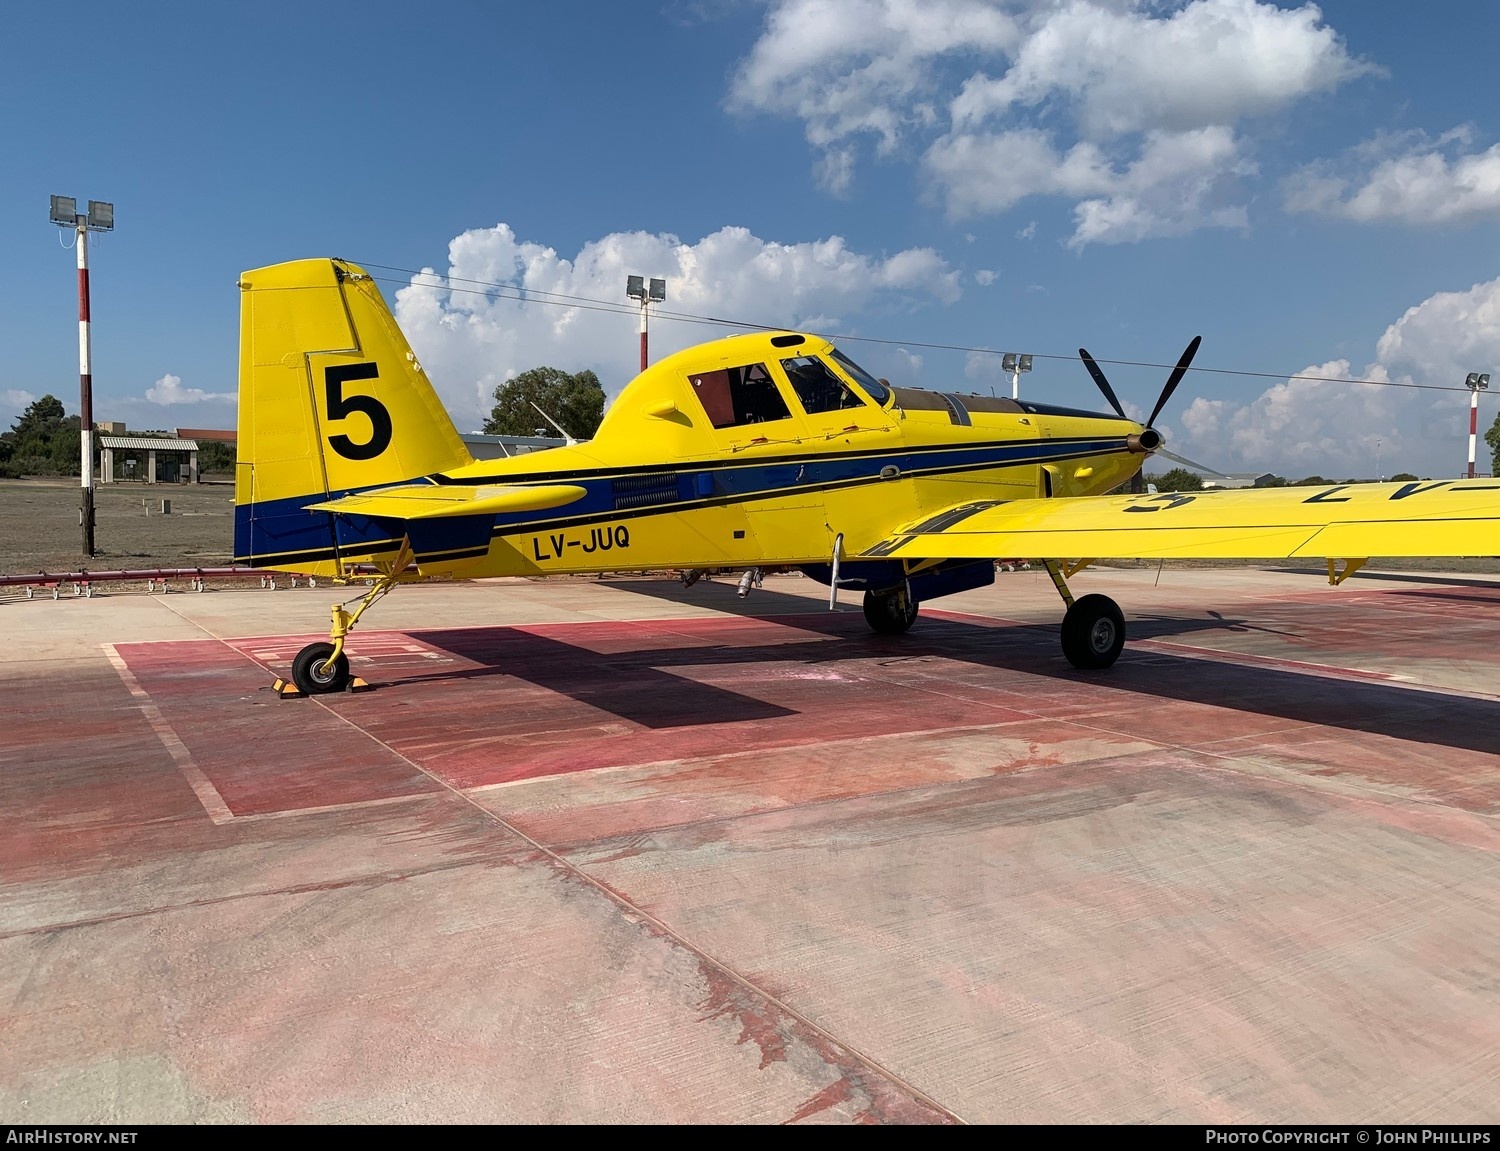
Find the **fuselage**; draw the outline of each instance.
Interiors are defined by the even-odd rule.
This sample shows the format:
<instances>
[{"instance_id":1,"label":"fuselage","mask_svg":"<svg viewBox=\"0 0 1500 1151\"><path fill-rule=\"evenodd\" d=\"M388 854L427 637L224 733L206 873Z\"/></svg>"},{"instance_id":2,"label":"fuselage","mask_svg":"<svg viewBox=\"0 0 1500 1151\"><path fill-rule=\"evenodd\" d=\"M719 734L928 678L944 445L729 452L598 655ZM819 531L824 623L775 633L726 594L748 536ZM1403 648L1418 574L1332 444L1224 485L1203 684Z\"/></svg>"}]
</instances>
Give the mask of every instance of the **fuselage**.
<instances>
[{"instance_id":1,"label":"fuselage","mask_svg":"<svg viewBox=\"0 0 1500 1151\"><path fill-rule=\"evenodd\" d=\"M888 387L816 337L784 333L733 337L679 352L648 369L621 392L592 441L509 459L479 462L430 477L441 485L572 483L587 490L583 499L546 513L498 515L482 553L473 544L419 558L423 573L466 576L563 574L665 567L737 567L828 562L836 546L853 558L904 525L964 501L1095 494L1113 489L1137 473L1144 456L1129 443L1143 427L1119 418L992 397Z\"/></svg>"}]
</instances>

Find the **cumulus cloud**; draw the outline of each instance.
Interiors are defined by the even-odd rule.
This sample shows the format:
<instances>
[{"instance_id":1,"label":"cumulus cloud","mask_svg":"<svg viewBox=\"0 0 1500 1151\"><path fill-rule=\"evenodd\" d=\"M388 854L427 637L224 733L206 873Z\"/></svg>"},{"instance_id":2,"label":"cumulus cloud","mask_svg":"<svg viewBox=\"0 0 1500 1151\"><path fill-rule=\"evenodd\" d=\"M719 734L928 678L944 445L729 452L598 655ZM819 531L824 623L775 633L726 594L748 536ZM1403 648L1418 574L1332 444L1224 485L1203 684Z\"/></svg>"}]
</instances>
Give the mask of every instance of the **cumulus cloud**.
<instances>
[{"instance_id":1,"label":"cumulus cloud","mask_svg":"<svg viewBox=\"0 0 1500 1151\"><path fill-rule=\"evenodd\" d=\"M234 402L237 398L237 392L211 393L199 388L183 388L181 378L168 372L145 391L144 397L148 402L162 406L168 406L178 404L198 404L206 401L215 402Z\"/></svg>"},{"instance_id":2,"label":"cumulus cloud","mask_svg":"<svg viewBox=\"0 0 1500 1151\"><path fill-rule=\"evenodd\" d=\"M650 349L652 359L727 332L671 319L672 311L823 331L854 325L862 315L934 302L951 303L960 296L959 274L931 249L908 249L886 256L852 252L841 237L789 244L763 240L742 227L726 227L691 244L666 234L615 233L587 242L571 259L542 244L520 239L504 222L492 228L468 231L451 241L446 271L427 269L395 293L394 313L428 373L461 424L476 427L493 405L495 387L518 373L546 363L569 371L593 369L612 395L638 371L638 313L600 311L586 301L617 301L627 274L659 275L667 280L668 302L651 318Z\"/></svg>"},{"instance_id":3,"label":"cumulus cloud","mask_svg":"<svg viewBox=\"0 0 1500 1151\"><path fill-rule=\"evenodd\" d=\"M998 273L990 269L979 269L974 274L974 281L981 286L988 286L994 283L998 277Z\"/></svg>"},{"instance_id":4,"label":"cumulus cloud","mask_svg":"<svg viewBox=\"0 0 1500 1151\"><path fill-rule=\"evenodd\" d=\"M1412 224L1437 224L1485 218L1500 218L1500 143L1478 152L1467 150L1472 143L1472 128L1465 125L1434 140L1421 133L1376 137L1335 161L1324 161L1302 168L1282 183L1287 211L1333 216L1365 223L1393 219Z\"/></svg>"},{"instance_id":5,"label":"cumulus cloud","mask_svg":"<svg viewBox=\"0 0 1500 1151\"><path fill-rule=\"evenodd\" d=\"M1439 292L1411 309L1387 329L1377 344L1377 354L1383 362L1405 367L1428 382L1459 384L1469 372L1500 365L1500 279L1477 284L1465 291Z\"/></svg>"},{"instance_id":6,"label":"cumulus cloud","mask_svg":"<svg viewBox=\"0 0 1500 1151\"><path fill-rule=\"evenodd\" d=\"M38 397L29 391L18 389L6 389L0 392L0 431L9 430L16 420Z\"/></svg>"},{"instance_id":7,"label":"cumulus cloud","mask_svg":"<svg viewBox=\"0 0 1500 1151\"><path fill-rule=\"evenodd\" d=\"M734 78L728 104L737 110L799 117L816 152L820 183L842 195L852 187L861 143L872 140L878 158L914 149L935 191L955 217L1002 212L1030 196L1064 197L1075 202L1074 247L1094 242L1129 242L1207 227L1243 227L1246 195L1238 182L1257 171L1242 125L1333 89L1373 67L1352 57L1314 4L1288 10L1262 0L1194 0L1166 14L1152 0L1020 0L1004 5L968 0L918 4L913 0L780 0L771 7L763 33Z\"/></svg>"},{"instance_id":8,"label":"cumulus cloud","mask_svg":"<svg viewBox=\"0 0 1500 1151\"><path fill-rule=\"evenodd\" d=\"M1387 328L1375 345L1376 358L1357 371L1345 357L1310 366L1272 386L1248 404L1197 397L1180 416L1182 432L1170 446L1204 462L1227 470L1272 471L1294 478L1316 473L1331 478L1364 477L1405 470L1424 476L1456 476L1467 463L1468 395L1464 391L1445 392L1322 381L1356 379L1453 387L1461 385L1467 372L1500 362L1500 278L1461 291L1437 293L1413 307Z\"/></svg>"},{"instance_id":9,"label":"cumulus cloud","mask_svg":"<svg viewBox=\"0 0 1500 1151\"><path fill-rule=\"evenodd\" d=\"M1361 385L1340 386L1327 380L1389 379L1383 366L1372 363L1356 376L1346 358L1307 367L1297 374L1320 380L1293 378L1270 387L1248 406L1196 398L1181 417L1189 453L1209 451L1232 466L1251 471L1274 471L1294 479L1313 474L1339 479L1353 475L1374 479L1378 439L1386 461L1401 458L1406 450L1397 413L1403 405L1399 389Z\"/></svg>"},{"instance_id":10,"label":"cumulus cloud","mask_svg":"<svg viewBox=\"0 0 1500 1151\"><path fill-rule=\"evenodd\" d=\"M1003 380L1008 383L1009 375L1001 371L1002 354L985 349L981 351L969 351L965 357L964 375L968 379L987 386L992 386Z\"/></svg>"},{"instance_id":11,"label":"cumulus cloud","mask_svg":"<svg viewBox=\"0 0 1500 1151\"><path fill-rule=\"evenodd\" d=\"M904 348L897 348L897 354L898 362L904 367L903 378L909 380L919 377L925 360L922 355L911 352Z\"/></svg>"},{"instance_id":12,"label":"cumulus cloud","mask_svg":"<svg viewBox=\"0 0 1500 1151\"><path fill-rule=\"evenodd\" d=\"M951 135L933 144L925 160L944 185L950 210L958 215L1003 211L1027 196L1055 194L1077 200L1074 212L1076 230L1068 245L1077 248L1091 242L1122 243L1163 236L1181 235L1204 226L1243 227L1248 223L1244 206L1238 202L1240 180L1255 173L1254 164L1242 158L1233 133L1228 128L1210 127L1181 133L1149 132L1133 162L1118 171L1098 146L1082 141L1064 153L1055 151L1050 135L1033 129L974 135Z\"/></svg>"},{"instance_id":13,"label":"cumulus cloud","mask_svg":"<svg viewBox=\"0 0 1500 1151\"><path fill-rule=\"evenodd\" d=\"M807 140L822 151L853 136L874 136L878 152L890 153L907 130L929 124L936 114L931 98L939 89L933 63L948 57L967 57L974 53L1004 51L1019 43L1020 31L1014 18L984 0L785 0L771 8L762 34L732 80L728 104L733 111L783 113L803 119Z\"/></svg>"},{"instance_id":14,"label":"cumulus cloud","mask_svg":"<svg viewBox=\"0 0 1500 1151\"><path fill-rule=\"evenodd\" d=\"M954 127L965 128L1019 107L1065 104L1086 136L1098 140L1149 130L1183 132L1279 111L1309 94L1330 90L1369 67L1350 58L1314 5L1288 11L1256 0L1198 0L1167 16L1155 16L1148 5L1074 2L1038 5L1026 34L1005 73L995 79L981 72L967 80L952 107Z\"/></svg>"}]
</instances>

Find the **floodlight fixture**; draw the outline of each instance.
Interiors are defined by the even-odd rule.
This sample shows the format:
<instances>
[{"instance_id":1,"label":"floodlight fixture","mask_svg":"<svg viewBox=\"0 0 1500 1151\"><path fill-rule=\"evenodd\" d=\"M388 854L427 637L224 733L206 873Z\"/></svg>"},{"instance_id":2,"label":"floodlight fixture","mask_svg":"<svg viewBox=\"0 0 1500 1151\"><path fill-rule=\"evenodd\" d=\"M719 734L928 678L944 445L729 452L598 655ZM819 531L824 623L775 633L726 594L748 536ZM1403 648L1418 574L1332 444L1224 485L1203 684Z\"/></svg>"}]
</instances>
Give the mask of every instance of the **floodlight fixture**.
<instances>
[{"instance_id":1,"label":"floodlight fixture","mask_svg":"<svg viewBox=\"0 0 1500 1151\"><path fill-rule=\"evenodd\" d=\"M1018 399L1019 393L1019 378L1021 374L1032 370L1033 357L1029 354L1019 354L1006 352L1002 356L1002 370L1010 374L1012 378L1012 399Z\"/></svg>"},{"instance_id":2,"label":"floodlight fixture","mask_svg":"<svg viewBox=\"0 0 1500 1151\"><path fill-rule=\"evenodd\" d=\"M641 311L640 326L640 358L641 370L645 371L648 364L648 318L649 304L663 302L666 297L666 281L662 278L651 277L648 284L645 277L637 275L628 275L627 280L627 296L639 302Z\"/></svg>"},{"instance_id":3,"label":"floodlight fixture","mask_svg":"<svg viewBox=\"0 0 1500 1151\"><path fill-rule=\"evenodd\" d=\"M60 226L67 227L75 227L77 222L76 198L56 196L51 197L50 221Z\"/></svg>"},{"instance_id":4,"label":"floodlight fixture","mask_svg":"<svg viewBox=\"0 0 1500 1151\"><path fill-rule=\"evenodd\" d=\"M1487 390L1490 377L1489 373L1468 373L1466 380L1466 386L1472 391Z\"/></svg>"},{"instance_id":5,"label":"floodlight fixture","mask_svg":"<svg viewBox=\"0 0 1500 1151\"><path fill-rule=\"evenodd\" d=\"M108 231L113 230L114 224L113 203L89 200L88 204L87 225L90 231Z\"/></svg>"}]
</instances>

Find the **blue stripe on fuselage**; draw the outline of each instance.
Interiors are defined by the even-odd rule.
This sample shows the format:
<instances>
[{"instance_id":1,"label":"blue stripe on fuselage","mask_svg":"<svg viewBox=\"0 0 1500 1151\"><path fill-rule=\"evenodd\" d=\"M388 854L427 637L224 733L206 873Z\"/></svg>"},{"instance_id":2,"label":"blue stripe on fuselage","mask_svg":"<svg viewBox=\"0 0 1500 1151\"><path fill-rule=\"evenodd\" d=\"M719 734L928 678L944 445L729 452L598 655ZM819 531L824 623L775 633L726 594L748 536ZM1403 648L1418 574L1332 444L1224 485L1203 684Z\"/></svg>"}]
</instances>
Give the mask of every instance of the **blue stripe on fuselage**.
<instances>
[{"instance_id":1,"label":"blue stripe on fuselage","mask_svg":"<svg viewBox=\"0 0 1500 1151\"><path fill-rule=\"evenodd\" d=\"M817 490L877 481L883 468L894 465L905 478L1061 461L1125 451L1123 436L1048 440L1028 439L827 456L736 462L721 459L682 462L657 470L676 475L676 494L665 491L651 497L655 502L618 503L614 480L623 476L620 468L600 468L590 471L515 473L482 477L433 476L430 481L452 484L531 484L564 482L585 488L584 496L558 509L495 514L492 534L616 518L627 519L683 507L741 502L802 489ZM352 489L332 495L321 493L235 506L235 554L237 561L272 560L278 555L318 552L333 557L333 512L307 512L306 505L400 485L384 484L370 488ZM399 541L405 532L403 519L340 514L339 544L345 551L358 552L361 546ZM436 520L430 532L424 527L423 552L464 546L475 537L473 523L455 524L450 534Z\"/></svg>"}]
</instances>

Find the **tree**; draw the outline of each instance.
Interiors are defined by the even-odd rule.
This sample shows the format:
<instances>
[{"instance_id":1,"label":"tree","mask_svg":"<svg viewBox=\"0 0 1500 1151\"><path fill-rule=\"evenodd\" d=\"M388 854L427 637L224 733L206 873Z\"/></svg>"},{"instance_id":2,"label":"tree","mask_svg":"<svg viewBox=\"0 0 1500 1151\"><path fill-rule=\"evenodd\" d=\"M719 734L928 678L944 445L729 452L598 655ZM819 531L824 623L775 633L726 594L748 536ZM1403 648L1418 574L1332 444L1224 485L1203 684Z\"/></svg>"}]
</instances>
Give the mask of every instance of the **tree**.
<instances>
[{"instance_id":1,"label":"tree","mask_svg":"<svg viewBox=\"0 0 1500 1151\"><path fill-rule=\"evenodd\" d=\"M14 423L11 431L5 435L6 447L0 454L0 460L11 464L17 473L76 475L80 472L80 417L67 417L61 400L49 394L33 402Z\"/></svg>"},{"instance_id":2,"label":"tree","mask_svg":"<svg viewBox=\"0 0 1500 1151\"><path fill-rule=\"evenodd\" d=\"M1497 414L1495 421L1484 436L1485 441L1492 451L1491 475L1500 475L1500 414Z\"/></svg>"},{"instance_id":3,"label":"tree","mask_svg":"<svg viewBox=\"0 0 1500 1151\"><path fill-rule=\"evenodd\" d=\"M602 421L605 398L603 389L595 373L588 369L572 375L556 368L545 366L529 370L498 386L495 392L496 404L483 429L486 434L529 436L549 423L536 409L541 408L571 436L578 439L590 439ZM550 426L546 434L554 434Z\"/></svg>"},{"instance_id":4,"label":"tree","mask_svg":"<svg viewBox=\"0 0 1500 1151\"><path fill-rule=\"evenodd\" d=\"M223 472L234 473L237 456L236 446L215 441L199 441L199 463L200 473L219 473Z\"/></svg>"},{"instance_id":5,"label":"tree","mask_svg":"<svg viewBox=\"0 0 1500 1151\"><path fill-rule=\"evenodd\" d=\"M1392 482L1410 482L1417 481L1418 477L1414 474L1405 472L1400 472L1390 477Z\"/></svg>"},{"instance_id":6,"label":"tree","mask_svg":"<svg viewBox=\"0 0 1500 1151\"><path fill-rule=\"evenodd\" d=\"M61 401L50 393L31 403L11 427L18 439L22 441L37 435L48 437L54 432L65 417L65 410Z\"/></svg>"},{"instance_id":7,"label":"tree","mask_svg":"<svg viewBox=\"0 0 1500 1151\"><path fill-rule=\"evenodd\" d=\"M1203 489L1203 481L1201 476L1182 467L1176 467L1161 476L1147 476L1147 481L1154 484L1159 492L1174 492L1199 491Z\"/></svg>"}]
</instances>

